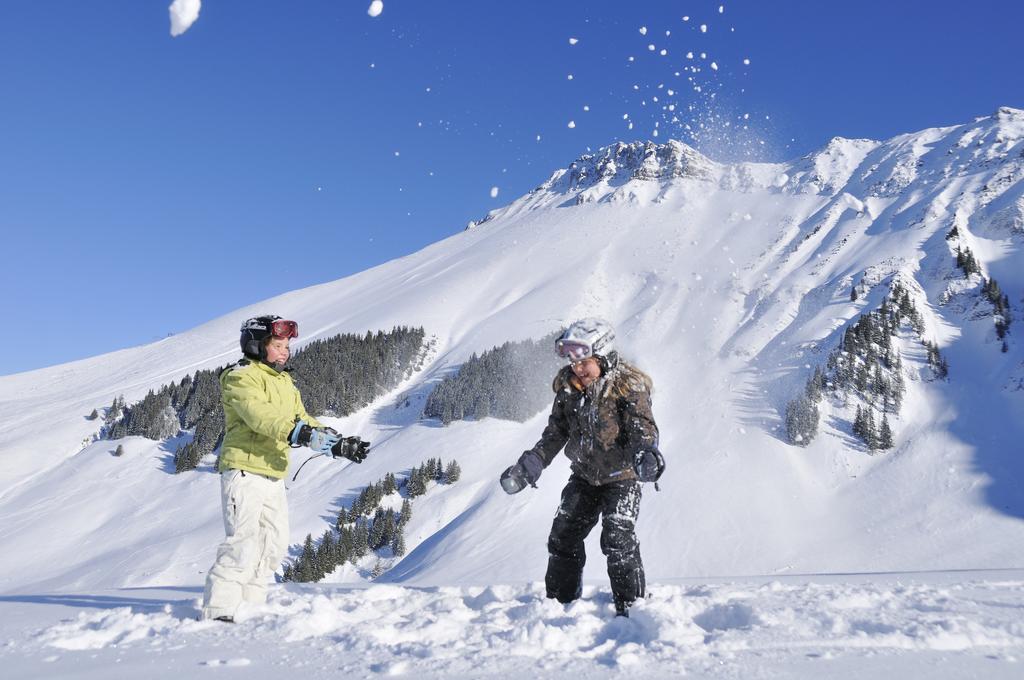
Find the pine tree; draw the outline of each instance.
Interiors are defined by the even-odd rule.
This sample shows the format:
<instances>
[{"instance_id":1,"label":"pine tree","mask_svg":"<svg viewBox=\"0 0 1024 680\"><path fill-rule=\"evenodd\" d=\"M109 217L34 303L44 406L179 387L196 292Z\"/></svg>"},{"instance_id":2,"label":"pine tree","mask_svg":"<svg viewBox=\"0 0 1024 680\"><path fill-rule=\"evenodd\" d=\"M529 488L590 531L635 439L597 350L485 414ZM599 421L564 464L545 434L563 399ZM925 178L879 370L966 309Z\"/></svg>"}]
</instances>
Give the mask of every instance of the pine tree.
<instances>
[{"instance_id":1,"label":"pine tree","mask_svg":"<svg viewBox=\"0 0 1024 680\"><path fill-rule=\"evenodd\" d=\"M883 415L879 431L877 445L878 449L887 450L893 447L893 435L887 416Z\"/></svg>"},{"instance_id":2,"label":"pine tree","mask_svg":"<svg viewBox=\"0 0 1024 680\"><path fill-rule=\"evenodd\" d=\"M870 450L874 450L878 448L878 438L872 408L869 407L864 409L864 435L863 439Z\"/></svg>"},{"instance_id":3,"label":"pine tree","mask_svg":"<svg viewBox=\"0 0 1024 680\"><path fill-rule=\"evenodd\" d=\"M356 521L352 529L353 535L353 546L351 560L354 565L358 559L365 556L369 551L367 522L364 518L360 517Z\"/></svg>"},{"instance_id":4,"label":"pine tree","mask_svg":"<svg viewBox=\"0 0 1024 680\"><path fill-rule=\"evenodd\" d=\"M332 530L326 530L316 550L315 564L317 576L317 581L322 580L326 575L334 570L335 562L335 543Z\"/></svg>"},{"instance_id":5,"label":"pine tree","mask_svg":"<svg viewBox=\"0 0 1024 680\"><path fill-rule=\"evenodd\" d=\"M414 498L426 494L426 485L423 478L423 474L420 468L415 468L409 478L407 489L409 497Z\"/></svg>"},{"instance_id":6,"label":"pine tree","mask_svg":"<svg viewBox=\"0 0 1024 680\"><path fill-rule=\"evenodd\" d=\"M355 561L354 552L354 534L352 528L347 526L340 530L337 543L336 564L339 566L348 561Z\"/></svg>"},{"instance_id":7,"label":"pine tree","mask_svg":"<svg viewBox=\"0 0 1024 680\"><path fill-rule=\"evenodd\" d=\"M461 474L461 469L456 460L451 460L445 469L443 480L445 484L452 484L460 480Z\"/></svg>"},{"instance_id":8,"label":"pine tree","mask_svg":"<svg viewBox=\"0 0 1024 680\"><path fill-rule=\"evenodd\" d=\"M385 514L382 521L383 527L381 533L381 547L390 546L393 540L397 530L396 525L396 518L393 510L388 510Z\"/></svg>"},{"instance_id":9,"label":"pine tree","mask_svg":"<svg viewBox=\"0 0 1024 680\"><path fill-rule=\"evenodd\" d=\"M400 511L399 517L397 521L397 525L399 529L404 527L412 517L412 505L409 499L407 498L403 500L403 502Z\"/></svg>"},{"instance_id":10,"label":"pine tree","mask_svg":"<svg viewBox=\"0 0 1024 680\"><path fill-rule=\"evenodd\" d=\"M382 508L378 508L369 529L368 538L368 545L370 549L376 550L380 548L385 544L384 535L384 518L385 514Z\"/></svg>"},{"instance_id":11,"label":"pine tree","mask_svg":"<svg viewBox=\"0 0 1024 680\"><path fill-rule=\"evenodd\" d=\"M403 532L399 530L396 533L392 542L391 546L393 554L397 557L401 557L405 555L406 549L405 541Z\"/></svg>"},{"instance_id":12,"label":"pine tree","mask_svg":"<svg viewBox=\"0 0 1024 680\"><path fill-rule=\"evenodd\" d=\"M805 396L801 396L788 403L786 411L786 419L787 435L789 443L800 446L807 446L817 434L819 415L816 404Z\"/></svg>"},{"instance_id":13,"label":"pine tree","mask_svg":"<svg viewBox=\"0 0 1024 680\"><path fill-rule=\"evenodd\" d=\"M307 534L302 551L296 561L295 573L294 576L296 581L301 582L313 582L317 581L315 563L316 557L316 553L311 534Z\"/></svg>"}]
</instances>

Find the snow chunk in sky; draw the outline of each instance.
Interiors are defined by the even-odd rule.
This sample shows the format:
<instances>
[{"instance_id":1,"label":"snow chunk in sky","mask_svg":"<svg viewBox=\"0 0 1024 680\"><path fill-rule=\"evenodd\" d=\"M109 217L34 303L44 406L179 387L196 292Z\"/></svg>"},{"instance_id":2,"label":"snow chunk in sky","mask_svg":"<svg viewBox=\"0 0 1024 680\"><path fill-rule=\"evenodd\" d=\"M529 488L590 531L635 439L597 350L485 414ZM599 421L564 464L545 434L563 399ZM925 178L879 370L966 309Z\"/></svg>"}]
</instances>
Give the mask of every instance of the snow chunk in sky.
<instances>
[{"instance_id":1,"label":"snow chunk in sky","mask_svg":"<svg viewBox=\"0 0 1024 680\"><path fill-rule=\"evenodd\" d=\"M567 127L571 129L575 128L576 126L575 122L572 120L571 119L568 123Z\"/></svg>"},{"instance_id":2,"label":"snow chunk in sky","mask_svg":"<svg viewBox=\"0 0 1024 680\"><path fill-rule=\"evenodd\" d=\"M646 35L648 30L646 26L643 26L639 28L639 31L641 35Z\"/></svg>"},{"instance_id":3,"label":"snow chunk in sky","mask_svg":"<svg viewBox=\"0 0 1024 680\"><path fill-rule=\"evenodd\" d=\"M201 7L201 0L174 0L169 7L169 12L171 25L170 30L172 37L176 37L184 33L198 18Z\"/></svg>"},{"instance_id":4,"label":"snow chunk in sky","mask_svg":"<svg viewBox=\"0 0 1024 680\"><path fill-rule=\"evenodd\" d=\"M369 16L374 17L378 17L382 13L383 9L383 0L373 0L370 4L367 12Z\"/></svg>"},{"instance_id":5,"label":"snow chunk in sky","mask_svg":"<svg viewBox=\"0 0 1024 680\"><path fill-rule=\"evenodd\" d=\"M497 198L497 197L499 193L499 189L497 186L493 186L490 190L490 197L493 198Z\"/></svg>"},{"instance_id":6,"label":"snow chunk in sky","mask_svg":"<svg viewBox=\"0 0 1024 680\"><path fill-rule=\"evenodd\" d=\"M575 45L579 42L577 38L572 37L570 38L569 39L569 44L571 45Z\"/></svg>"}]
</instances>

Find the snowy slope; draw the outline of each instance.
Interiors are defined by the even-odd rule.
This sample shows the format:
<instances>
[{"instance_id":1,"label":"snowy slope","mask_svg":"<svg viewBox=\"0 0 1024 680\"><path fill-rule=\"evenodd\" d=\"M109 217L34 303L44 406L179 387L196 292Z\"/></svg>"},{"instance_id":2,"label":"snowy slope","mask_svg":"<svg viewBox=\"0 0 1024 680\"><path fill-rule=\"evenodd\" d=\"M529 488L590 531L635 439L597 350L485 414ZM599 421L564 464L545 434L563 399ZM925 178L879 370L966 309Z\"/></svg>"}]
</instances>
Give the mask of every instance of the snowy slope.
<instances>
[{"instance_id":1,"label":"snowy slope","mask_svg":"<svg viewBox=\"0 0 1024 680\"><path fill-rule=\"evenodd\" d=\"M882 142L836 138L817 153L783 164L719 164L681 143L614 145L580 158L533 191L442 242L354 276L265 300L161 342L0 380L0 591L16 595L139 587L199 587L222 534L216 477L206 467L175 476L171 459L176 444L129 438L122 458L109 455L117 442L88 442L99 426L84 416L122 394L130 401L198 369L220 366L237 358L237 324L252 313L271 312L299 320L302 342L334 334L421 324L438 342L427 366L396 391L333 425L376 442L373 455L361 466L313 461L289 487L293 544L324 531L339 506L366 484L435 456L460 461L463 480L419 499L407 535L408 555L379 580L409 586L477 587L532 582L543 576L546 534L568 466L560 459L534 489L509 498L496 485L497 474L538 438L546 413L523 425L490 419L442 427L418 416L434 382L475 353L510 339L536 338L584 314L605 316L616 324L624 352L655 378L655 409L669 466L659 492L647 488L638 529L649 578L655 583L683 577L1024 567L1024 438L1024 353L1018 340L1024 317L1024 112L1006 108L967 124L907 134ZM804 450L783 443L780 413L858 314L878 306L896 277L912 290L925 317L925 336L939 344L950 365L949 381L929 381L917 339L901 337L909 386L893 450L872 457L850 437L847 412L824 412L820 437ZM964 280L946 236L953 226L1009 297L1017 320L1003 354L975 282ZM595 535L585 577L597 586L606 581ZM367 572L349 568L327 580L363 584ZM854 283L865 293L850 301Z\"/></svg>"}]
</instances>

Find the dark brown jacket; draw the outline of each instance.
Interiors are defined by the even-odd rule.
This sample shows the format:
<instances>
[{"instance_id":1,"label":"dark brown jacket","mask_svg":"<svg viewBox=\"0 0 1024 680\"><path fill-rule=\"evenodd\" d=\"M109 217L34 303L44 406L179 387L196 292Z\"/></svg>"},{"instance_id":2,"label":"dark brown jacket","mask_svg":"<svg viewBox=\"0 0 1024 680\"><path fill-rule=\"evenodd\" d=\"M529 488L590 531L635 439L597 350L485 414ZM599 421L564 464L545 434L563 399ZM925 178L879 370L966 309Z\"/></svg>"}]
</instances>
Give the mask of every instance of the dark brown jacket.
<instances>
[{"instance_id":1,"label":"dark brown jacket","mask_svg":"<svg viewBox=\"0 0 1024 680\"><path fill-rule=\"evenodd\" d=\"M585 390L569 367L561 368L552 385L556 394L549 421L536 445L529 451L539 456L546 467L564 446L573 473L596 486L618 481L636 479L633 466L635 450L643 446L657 446L658 430L652 414L651 397L652 385L649 377L625 362L621 362Z\"/></svg>"}]
</instances>

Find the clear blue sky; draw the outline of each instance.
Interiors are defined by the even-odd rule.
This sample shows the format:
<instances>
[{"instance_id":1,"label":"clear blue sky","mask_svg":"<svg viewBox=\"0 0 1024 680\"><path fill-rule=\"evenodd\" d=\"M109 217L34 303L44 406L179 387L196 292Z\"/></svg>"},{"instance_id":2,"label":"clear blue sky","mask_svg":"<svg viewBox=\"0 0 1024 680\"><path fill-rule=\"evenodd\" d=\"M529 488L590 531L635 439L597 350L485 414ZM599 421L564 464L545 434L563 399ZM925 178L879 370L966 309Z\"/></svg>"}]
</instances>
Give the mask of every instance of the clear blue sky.
<instances>
[{"instance_id":1,"label":"clear blue sky","mask_svg":"<svg viewBox=\"0 0 1024 680\"><path fill-rule=\"evenodd\" d=\"M368 0L312 0L300 3L206 0L198 21L178 39L169 37L168 0L7 3L0 31L0 221L6 255L1 274L4 318L15 321L15 350L0 358L0 375L31 369L153 341L272 295L348 275L436 242L537 185L585 151L620 140L638 140L682 138L715 157L783 160L805 154L834 136L882 138L928 127L962 123L1006 105L1024 108L1024 60L1019 49L1024 3L981 0L817 2L592 0L587 2L386 0L381 17L367 16ZM683 126L701 122L714 128L695 140Z\"/></svg>"}]
</instances>

